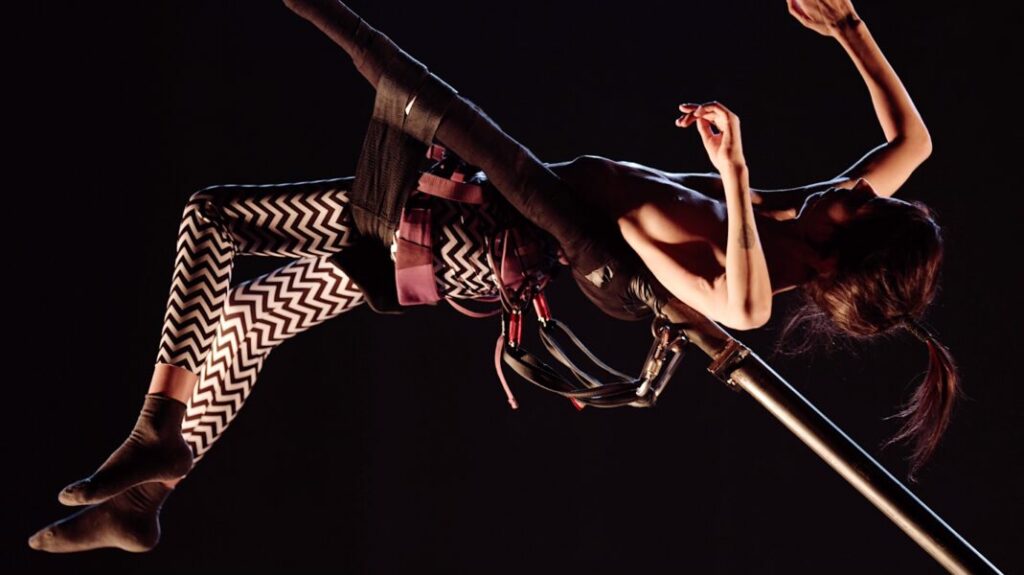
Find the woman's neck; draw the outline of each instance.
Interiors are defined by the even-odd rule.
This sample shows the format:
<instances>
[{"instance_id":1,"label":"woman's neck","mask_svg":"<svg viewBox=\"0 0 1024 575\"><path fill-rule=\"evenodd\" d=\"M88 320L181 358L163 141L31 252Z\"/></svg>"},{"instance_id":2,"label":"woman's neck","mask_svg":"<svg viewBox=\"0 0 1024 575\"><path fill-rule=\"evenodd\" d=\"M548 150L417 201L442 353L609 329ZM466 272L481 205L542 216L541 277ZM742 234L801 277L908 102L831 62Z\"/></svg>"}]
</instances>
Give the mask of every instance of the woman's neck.
<instances>
[{"instance_id":1,"label":"woman's neck","mask_svg":"<svg viewBox=\"0 0 1024 575\"><path fill-rule=\"evenodd\" d=\"M808 239L800 219L796 218L778 220L755 212L756 223L769 272L773 295L793 289L814 278L820 273L827 270L833 264L832 260L822 257L819 248Z\"/></svg>"}]
</instances>

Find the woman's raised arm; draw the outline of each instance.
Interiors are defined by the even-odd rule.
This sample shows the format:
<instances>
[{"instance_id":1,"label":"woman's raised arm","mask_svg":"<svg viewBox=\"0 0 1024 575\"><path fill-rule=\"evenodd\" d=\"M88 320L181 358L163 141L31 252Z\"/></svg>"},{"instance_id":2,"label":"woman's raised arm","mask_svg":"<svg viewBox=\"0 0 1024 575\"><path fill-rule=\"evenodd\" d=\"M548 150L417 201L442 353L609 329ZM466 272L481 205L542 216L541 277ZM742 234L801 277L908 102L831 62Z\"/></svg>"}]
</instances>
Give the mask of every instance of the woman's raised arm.
<instances>
[{"instance_id":1,"label":"woman's raised arm","mask_svg":"<svg viewBox=\"0 0 1024 575\"><path fill-rule=\"evenodd\" d=\"M852 187L859 177L866 179L880 196L892 196L905 182L916 168L930 156L932 149L931 138L923 121L901 81L881 51L849 0L787 0L790 13L804 26L838 41L853 61L868 87L874 108L886 141L871 150L842 173L831 179L793 188L777 189L751 189L752 204L762 213L778 219L793 218L807 196L830 187ZM711 173L665 173L666 178L719 199L724 199L721 176Z\"/></svg>"},{"instance_id":2,"label":"woman's raised arm","mask_svg":"<svg viewBox=\"0 0 1024 575\"><path fill-rule=\"evenodd\" d=\"M873 149L838 177L854 180L864 177L880 196L892 196L902 185L916 168L928 158L932 150L930 135L907 91L849 0L787 0L790 13L803 25L823 35L836 39L848 54L859 71L869 90L876 115L887 142Z\"/></svg>"},{"instance_id":3,"label":"woman's raised arm","mask_svg":"<svg viewBox=\"0 0 1024 575\"><path fill-rule=\"evenodd\" d=\"M683 104L679 109L685 114L675 122L680 127L696 126L710 159L721 175L723 192L727 209L727 239L725 273L712 285L697 284L700 289L694 290L689 282L663 281L663 285L685 303L696 302L690 306L713 319L733 328L746 330L763 326L770 318L772 306L772 291L766 260L760 240L752 207L748 171L742 148L739 118L721 103L712 102L701 105ZM715 304L699 309L701 299L712 300ZM652 267L652 272L658 277L658 271ZM712 127L719 129L716 134Z\"/></svg>"}]
</instances>

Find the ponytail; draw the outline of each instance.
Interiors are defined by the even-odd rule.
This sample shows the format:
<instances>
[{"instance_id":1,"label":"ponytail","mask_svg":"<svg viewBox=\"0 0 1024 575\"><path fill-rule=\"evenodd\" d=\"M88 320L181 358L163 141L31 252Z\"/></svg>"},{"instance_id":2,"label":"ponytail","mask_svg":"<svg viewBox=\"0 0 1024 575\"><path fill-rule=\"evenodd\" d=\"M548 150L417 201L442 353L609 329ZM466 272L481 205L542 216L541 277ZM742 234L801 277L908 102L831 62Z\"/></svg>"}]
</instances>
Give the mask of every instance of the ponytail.
<instances>
[{"instance_id":1,"label":"ponytail","mask_svg":"<svg viewBox=\"0 0 1024 575\"><path fill-rule=\"evenodd\" d=\"M958 368L949 350L939 342L931 331L912 318L908 318L903 322L904 327L927 345L929 352L928 371L909 401L900 411L883 419L907 418L895 435L881 444L883 449L901 440L910 439L914 444L907 480L913 483L917 481L916 474L931 457L950 421L955 400L963 394L959 386Z\"/></svg>"}]
</instances>

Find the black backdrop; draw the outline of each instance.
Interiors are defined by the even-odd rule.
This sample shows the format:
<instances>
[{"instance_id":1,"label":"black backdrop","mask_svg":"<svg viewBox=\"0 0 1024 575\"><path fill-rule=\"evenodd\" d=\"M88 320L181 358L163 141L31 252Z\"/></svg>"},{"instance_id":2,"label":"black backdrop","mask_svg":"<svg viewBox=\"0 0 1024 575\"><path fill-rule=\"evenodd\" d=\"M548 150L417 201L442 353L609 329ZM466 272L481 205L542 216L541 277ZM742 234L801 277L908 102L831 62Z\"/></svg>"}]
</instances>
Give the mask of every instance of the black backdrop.
<instances>
[{"instance_id":1,"label":"black backdrop","mask_svg":"<svg viewBox=\"0 0 1024 575\"><path fill-rule=\"evenodd\" d=\"M70 512L55 500L60 487L91 472L123 439L136 418L155 357L182 206L195 189L217 183L268 183L351 175L374 96L339 48L277 1L184 1L123 3L38 2L14 23L8 127L14 140L5 232L9 330L2 564L12 572L94 572L153 573L294 567L313 572L341 572L940 573L939 565L753 401L713 381L695 354L680 371L656 409L577 410L509 374L522 408L513 413L504 400L491 364L497 321L469 319L443 306L384 317L363 306L287 342L272 353L242 416L165 504L160 546L141 556L110 549L60 556L31 551L24 542L34 530ZM838 45L803 28L788 15L782 2L435 2L353 2L353 8L440 74L547 161L597 154L678 170L711 170L696 133L673 127L677 102L720 99L741 116L753 186L782 187L832 177L883 140L862 81ZM1021 571L1021 382L1012 368L1022 315L1017 295L1019 216L1013 209L1017 111L999 89L1020 62L1008 15L938 9L934 2L859 2L859 11L908 88L931 131L936 151L899 194L934 206L947 233L948 253L942 292L928 319L960 361L967 395L915 493L1008 573ZM926 364L925 347L907 335L875 345L772 360L775 367L896 475L905 474L904 451L877 449L899 422L883 421L905 398ZM649 325L599 317L567 278L549 289L552 309L616 366L636 371L649 342ZM771 323L739 337L765 357L797 297L791 292L779 296ZM285 260L238 258L236 280L269 271Z\"/></svg>"}]
</instances>

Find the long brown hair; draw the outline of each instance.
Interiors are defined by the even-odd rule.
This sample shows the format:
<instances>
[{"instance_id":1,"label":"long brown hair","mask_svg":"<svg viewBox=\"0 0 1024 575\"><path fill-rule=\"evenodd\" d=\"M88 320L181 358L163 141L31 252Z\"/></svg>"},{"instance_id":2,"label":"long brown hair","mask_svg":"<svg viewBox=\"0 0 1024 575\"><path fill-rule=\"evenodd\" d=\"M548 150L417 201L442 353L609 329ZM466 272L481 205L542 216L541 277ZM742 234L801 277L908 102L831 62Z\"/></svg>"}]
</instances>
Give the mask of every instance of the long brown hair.
<instances>
[{"instance_id":1,"label":"long brown hair","mask_svg":"<svg viewBox=\"0 0 1024 575\"><path fill-rule=\"evenodd\" d=\"M915 483L917 473L933 454L950 421L955 400L960 395L958 368L949 350L937 340L935 333L924 324L922 318L939 291L940 270L944 253L942 234L933 211L921 202L875 197L864 204L853 219L840 225L825 251L838 255L835 269L802 284L803 301L784 326L773 353L785 355L801 354L826 341L866 342L891 337L905 329L925 343L929 352L928 373L898 412L884 419L899 418L904 420L902 427L881 445L883 449L904 439L914 443L907 480ZM802 343L790 347L788 339L802 325L805 337Z\"/></svg>"}]
</instances>

